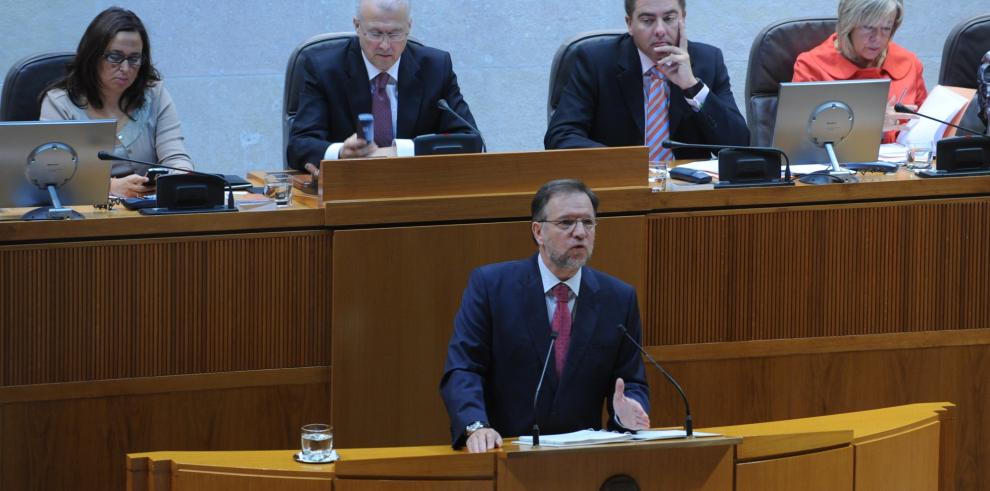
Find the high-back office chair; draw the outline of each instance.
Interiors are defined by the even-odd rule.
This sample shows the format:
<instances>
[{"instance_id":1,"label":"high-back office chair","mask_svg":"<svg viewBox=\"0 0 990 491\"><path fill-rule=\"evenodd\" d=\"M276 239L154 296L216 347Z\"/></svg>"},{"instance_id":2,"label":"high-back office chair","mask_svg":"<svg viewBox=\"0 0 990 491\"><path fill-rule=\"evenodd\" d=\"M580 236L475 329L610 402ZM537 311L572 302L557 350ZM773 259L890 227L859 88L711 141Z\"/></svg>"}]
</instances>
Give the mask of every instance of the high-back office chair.
<instances>
[{"instance_id":1,"label":"high-back office chair","mask_svg":"<svg viewBox=\"0 0 990 491\"><path fill-rule=\"evenodd\" d=\"M793 65L798 55L815 47L835 32L837 18L816 17L782 20L768 25L755 38L750 52L745 89L745 98L747 122L751 137L751 144L755 146L768 146L772 143L780 83L792 81L793 75Z\"/></svg>"},{"instance_id":2,"label":"high-back office chair","mask_svg":"<svg viewBox=\"0 0 990 491\"><path fill-rule=\"evenodd\" d=\"M972 88L977 88L977 69L983 56L990 48L990 14L984 14L969 19L958 24L951 30L944 43L938 84L943 85Z\"/></svg>"},{"instance_id":3,"label":"high-back office chair","mask_svg":"<svg viewBox=\"0 0 990 491\"><path fill-rule=\"evenodd\" d=\"M287 160L287 148L290 132L298 109L299 95L303 87L304 80L303 59L309 52L338 44L346 43L357 34L353 32L337 32L316 35L306 40L294 49L288 60L284 85L283 106L283 149L282 153L284 167L289 168ZM411 36L407 42L418 45L423 44Z\"/></svg>"},{"instance_id":4,"label":"high-back office chair","mask_svg":"<svg viewBox=\"0 0 990 491\"><path fill-rule=\"evenodd\" d=\"M2 95L0 95L0 121L34 121L39 119L41 105L40 98L46 87L65 74L66 65L75 57L75 52L57 52L33 55L22 59L12 65L7 74L4 82Z\"/></svg>"},{"instance_id":5,"label":"high-back office chair","mask_svg":"<svg viewBox=\"0 0 990 491\"><path fill-rule=\"evenodd\" d=\"M611 41L628 31L622 30L599 30L579 34L564 41L555 53L552 63L550 75L547 106L547 118L548 124L558 104L564 87L569 80L575 63L575 56L578 47L591 44Z\"/></svg>"}]
</instances>

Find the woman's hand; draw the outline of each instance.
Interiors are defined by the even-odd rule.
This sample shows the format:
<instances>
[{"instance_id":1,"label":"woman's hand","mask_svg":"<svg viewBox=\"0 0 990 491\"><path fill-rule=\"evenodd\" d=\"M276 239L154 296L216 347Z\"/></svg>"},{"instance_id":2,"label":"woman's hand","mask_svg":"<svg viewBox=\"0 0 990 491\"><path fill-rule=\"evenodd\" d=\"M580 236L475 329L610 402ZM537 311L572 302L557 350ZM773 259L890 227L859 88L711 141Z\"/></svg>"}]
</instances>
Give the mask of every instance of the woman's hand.
<instances>
[{"instance_id":1,"label":"woman's hand","mask_svg":"<svg viewBox=\"0 0 990 491\"><path fill-rule=\"evenodd\" d=\"M145 185L148 181L147 177L135 174L119 178L111 178L110 189L110 194L123 198L130 198L141 197L155 192L155 187L149 187Z\"/></svg>"}]
</instances>

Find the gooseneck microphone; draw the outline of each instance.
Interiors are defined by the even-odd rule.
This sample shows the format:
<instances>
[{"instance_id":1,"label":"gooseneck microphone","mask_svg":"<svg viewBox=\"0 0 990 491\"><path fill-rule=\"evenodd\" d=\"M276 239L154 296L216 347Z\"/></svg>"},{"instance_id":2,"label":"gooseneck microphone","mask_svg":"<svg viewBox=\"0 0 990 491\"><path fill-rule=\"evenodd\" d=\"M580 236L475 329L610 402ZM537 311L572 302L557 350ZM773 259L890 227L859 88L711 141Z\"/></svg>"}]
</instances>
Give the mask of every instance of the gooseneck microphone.
<instances>
[{"instance_id":1,"label":"gooseneck microphone","mask_svg":"<svg viewBox=\"0 0 990 491\"><path fill-rule=\"evenodd\" d=\"M446 99L440 98L437 103L437 107L442 110L451 114L458 120L470 128L474 133L478 135L481 140L482 148L482 152L487 152L485 141L481 133L478 129L450 107Z\"/></svg>"},{"instance_id":2,"label":"gooseneck microphone","mask_svg":"<svg viewBox=\"0 0 990 491\"><path fill-rule=\"evenodd\" d=\"M983 134L967 128L962 127L946 121L929 116L911 109L899 103L894 106L895 112L902 113L913 114L957 129L976 136L983 136Z\"/></svg>"},{"instance_id":3,"label":"gooseneck microphone","mask_svg":"<svg viewBox=\"0 0 990 491\"><path fill-rule=\"evenodd\" d=\"M559 333L552 330L550 337L550 343L545 361L534 396L533 409L534 407L534 422L532 432L533 446L538 446L539 444L540 431L537 421L537 407L539 396L548 368L550 359L554 351L554 345Z\"/></svg>"},{"instance_id":4,"label":"gooseneck microphone","mask_svg":"<svg viewBox=\"0 0 990 491\"><path fill-rule=\"evenodd\" d=\"M229 183L224 176L176 167L153 163L117 156L105 151L98 151L98 159L106 161L123 161L156 168L163 168L186 173L214 178L218 178L222 180L225 188L228 192L227 201L227 209L235 209L233 190Z\"/></svg>"},{"instance_id":5,"label":"gooseneck microphone","mask_svg":"<svg viewBox=\"0 0 990 491\"><path fill-rule=\"evenodd\" d=\"M688 400L683 390L677 381L643 348L643 346L632 337L624 325L620 324L617 326L625 335L638 349L666 378L674 387L682 399L684 404L686 417L684 426L687 438L693 438L693 422L690 408Z\"/></svg>"},{"instance_id":6,"label":"gooseneck microphone","mask_svg":"<svg viewBox=\"0 0 990 491\"><path fill-rule=\"evenodd\" d=\"M675 149L685 148L688 149L704 149L718 151L725 149L744 151L750 151L772 153L776 153L783 157L785 164L785 178L788 182L792 179L789 158L783 150L773 147L742 146L728 145L715 145L705 144L685 143L672 140L664 140L661 144L662 148Z\"/></svg>"}]
</instances>

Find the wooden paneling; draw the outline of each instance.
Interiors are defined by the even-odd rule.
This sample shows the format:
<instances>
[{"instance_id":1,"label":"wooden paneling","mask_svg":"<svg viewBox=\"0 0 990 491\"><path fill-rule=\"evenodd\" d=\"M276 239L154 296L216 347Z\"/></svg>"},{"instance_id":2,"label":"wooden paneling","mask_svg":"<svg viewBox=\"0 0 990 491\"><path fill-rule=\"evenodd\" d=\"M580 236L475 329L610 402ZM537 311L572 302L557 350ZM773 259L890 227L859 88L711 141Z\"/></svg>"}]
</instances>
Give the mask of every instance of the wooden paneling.
<instances>
[{"instance_id":1,"label":"wooden paneling","mask_svg":"<svg viewBox=\"0 0 990 491\"><path fill-rule=\"evenodd\" d=\"M127 453L161 449L208 450L270 449L299 448L299 429L303 424L329 420L329 386L323 385L294 385L199 391L6 404L0 407L0 472L4 489L63 489L86 490L123 489L125 482L125 457ZM154 385L154 378L146 382Z\"/></svg>"},{"instance_id":2,"label":"wooden paneling","mask_svg":"<svg viewBox=\"0 0 990 491\"><path fill-rule=\"evenodd\" d=\"M381 159L377 158L324 161L321 166L321 190L324 201L367 200L382 198L517 193L533 193L545 182L566 177L580 179L593 188L640 186L646 185L647 147L628 147L569 150L458 155L443 155L408 158Z\"/></svg>"},{"instance_id":3,"label":"wooden paneling","mask_svg":"<svg viewBox=\"0 0 990 491\"><path fill-rule=\"evenodd\" d=\"M787 491L799 489L803 491L830 491L853 490L853 447L847 446L842 448L801 455L740 464L736 464L736 491ZM860 489L884 489L882 488L856 488ZM895 486L885 489L900 489Z\"/></svg>"},{"instance_id":4,"label":"wooden paneling","mask_svg":"<svg viewBox=\"0 0 990 491\"><path fill-rule=\"evenodd\" d=\"M339 479L334 481L334 491L341 491L493 491L495 486L492 480L468 481L456 480L450 481L422 480L418 481L406 480L382 480L376 479L364 480Z\"/></svg>"},{"instance_id":5,"label":"wooden paneling","mask_svg":"<svg viewBox=\"0 0 990 491\"><path fill-rule=\"evenodd\" d=\"M289 232L281 233L127 241L86 242L44 246L0 246L0 286L3 308L0 312L0 385L4 386L226 371L330 365L330 303L314 299L315 292L326 291L330 278L331 233L327 232ZM304 269L310 274L293 274Z\"/></svg>"},{"instance_id":6,"label":"wooden paneling","mask_svg":"<svg viewBox=\"0 0 990 491\"><path fill-rule=\"evenodd\" d=\"M330 491L334 488L331 479L325 478L289 476L263 476L225 473L191 470L180 470L174 473L174 479L169 490L180 491L223 491L239 489L246 490L285 491Z\"/></svg>"},{"instance_id":7,"label":"wooden paneling","mask_svg":"<svg viewBox=\"0 0 990 491\"><path fill-rule=\"evenodd\" d=\"M990 373L990 345L901 348L894 342L888 351L879 346L869 351L831 352L758 357L747 354L739 358L684 360L665 363L666 368L680 381L691 402L695 425L699 428L807 417L879 408L893 405L932 401L952 401L955 405L956 436L946 443L955 445L949 452L953 454L942 474L954 478L956 490L981 489L990 481L990 449L986 444L986 428L990 428L990 392L982 374ZM681 425L683 421L683 405L663 377L649 369L648 374L651 391L651 422L655 425ZM950 339L955 333L947 330L940 335Z\"/></svg>"},{"instance_id":8,"label":"wooden paneling","mask_svg":"<svg viewBox=\"0 0 990 491\"><path fill-rule=\"evenodd\" d=\"M655 489L728 491L733 489L733 475L732 446L711 446L686 448L654 449L630 447L623 451L611 450L604 448L594 451L535 452L531 455L512 454L499 460L497 482L499 491L539 489L544 490L571 490L598 489L605 480L617 474L624 474L633 478L642 489Z\"/></svg>"},{"instance_id":9,"label":"wooden paneling","mask_svg":"<svg viewBox=\"0 0 990 491\"><path fill-rule=\"evenodd\" d=\"M668 345L923 331L939 325L963 330L990 327L990 280L990 200L974 199L875 205L854 205L740 212L651 215L648 221L650 268L647 274L646 345Z\"/></svg>"},{"instance_id":10,"label":"wooden paneling","mask_svg":"<svg viewBox=\"0 0 990 491\"><path fill-rule=\"evenodd\" d=\"M939 444L940 424L936 422L922 427L872 441L857 444L855 448L856 473L855 488L859 490L892 489L907 491L919 491L939 489Z\"/></svg>"},{"instance_id":11,"label":"wooden paneling","mask_svg":"<svg viewBox=\"0 0 990 491\"><path fill-rule=\"evenodd\" d=\"M334 371L333 419L341 447L438 444L449 441L448 418L437 391L456 312L470 271L484 264L526 257L535 253L529 222L522 222L344 231L334 233L333 347ZM591 264L641 287L644 257L642 217L602 219Z\"/></svg>"}]
</instances>

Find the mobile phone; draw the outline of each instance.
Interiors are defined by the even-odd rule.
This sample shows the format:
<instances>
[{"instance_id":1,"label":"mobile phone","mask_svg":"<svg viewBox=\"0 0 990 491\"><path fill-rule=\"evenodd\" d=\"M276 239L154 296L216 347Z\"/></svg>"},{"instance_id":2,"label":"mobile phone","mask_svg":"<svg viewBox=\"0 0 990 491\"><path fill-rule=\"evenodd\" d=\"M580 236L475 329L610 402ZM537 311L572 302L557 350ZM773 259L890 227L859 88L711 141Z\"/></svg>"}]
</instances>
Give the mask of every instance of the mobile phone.
<instances>
[{"instance_id":1,"label":"mobile phone","mask_svg":"<svg viewBox=\"0 0 990 491\"><path fill-rule=\"evenodd\" d=\"M374 115L367 113L358 114L358 122L361 129L361 134L366 142L370 143L374 141Z\"/></svg>"},{"instance_id":2,"label":"mobile phone","mask_svg":"<svg viewBox=\"0 0 990 491\"><path fill-rule=\"evenodd\" d=\"M169 169L161 168L150 168L145 176L149 179L145 184L146 187L152 187L156 186L158 177L169 173Z\"/></svg>"}]
</instances>

